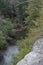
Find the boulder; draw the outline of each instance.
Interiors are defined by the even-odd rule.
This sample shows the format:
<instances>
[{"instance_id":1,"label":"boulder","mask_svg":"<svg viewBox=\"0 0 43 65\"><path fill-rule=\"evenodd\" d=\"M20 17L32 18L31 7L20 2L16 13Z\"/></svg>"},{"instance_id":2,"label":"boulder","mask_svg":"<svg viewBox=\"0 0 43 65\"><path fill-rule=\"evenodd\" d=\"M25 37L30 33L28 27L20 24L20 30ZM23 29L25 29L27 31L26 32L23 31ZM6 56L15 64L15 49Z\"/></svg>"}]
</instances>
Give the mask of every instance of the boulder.
<instances>
[{"instance_id":1,"label":"boulder","mask_svg":"<svg viewBox=\"0 0 43 65\"><path fill-rule=\"evenodd\" d=\"M31 52L26 55L23 59L16 64L17 65L43 65L43 39L38 39L33 46L33 48Z\"/></svg>"}]
</instances>

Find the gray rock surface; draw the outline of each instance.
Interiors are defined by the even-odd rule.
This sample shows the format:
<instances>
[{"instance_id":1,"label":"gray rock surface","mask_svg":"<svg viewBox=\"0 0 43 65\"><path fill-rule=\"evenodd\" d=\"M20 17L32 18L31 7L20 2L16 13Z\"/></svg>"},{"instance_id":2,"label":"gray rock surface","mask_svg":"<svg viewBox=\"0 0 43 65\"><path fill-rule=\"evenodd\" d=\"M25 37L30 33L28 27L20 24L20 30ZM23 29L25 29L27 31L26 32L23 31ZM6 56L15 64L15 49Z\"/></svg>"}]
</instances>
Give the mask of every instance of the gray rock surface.
<instances>
[{"instance_id":1,"label":"gray rock surface","mask_svg":"<svg viewBox=\"0 0 43 65\"><path fill-rule=\"evenodd\" d=\"M38 39L33 46L33 47L32 51L25 56L22 60L17 63L17 65L43 65L43 37L42 39Z\"/></svg>"}]
</instances>

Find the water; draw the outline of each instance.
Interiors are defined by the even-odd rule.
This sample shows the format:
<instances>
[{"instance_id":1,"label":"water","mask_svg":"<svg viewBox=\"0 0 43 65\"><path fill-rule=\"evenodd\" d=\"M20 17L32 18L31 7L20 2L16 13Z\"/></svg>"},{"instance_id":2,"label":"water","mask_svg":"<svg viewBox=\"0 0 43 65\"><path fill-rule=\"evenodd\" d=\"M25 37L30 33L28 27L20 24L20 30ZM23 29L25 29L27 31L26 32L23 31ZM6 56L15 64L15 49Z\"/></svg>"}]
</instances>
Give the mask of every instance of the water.
<instances>
[{"instance_id":1,"label":"water","mask_svg":"<svg viewBox=\"0 0 43 65\"><path fill-rule=\"evenodd\" d=\"M7 50L3 53L3 56L4 58L2 62L0 62L0 65L7 65L11 62L13 54L14 55L15 55L19 54L19 50L18 46L8 46Z\"/></svg>"}]
</instances>

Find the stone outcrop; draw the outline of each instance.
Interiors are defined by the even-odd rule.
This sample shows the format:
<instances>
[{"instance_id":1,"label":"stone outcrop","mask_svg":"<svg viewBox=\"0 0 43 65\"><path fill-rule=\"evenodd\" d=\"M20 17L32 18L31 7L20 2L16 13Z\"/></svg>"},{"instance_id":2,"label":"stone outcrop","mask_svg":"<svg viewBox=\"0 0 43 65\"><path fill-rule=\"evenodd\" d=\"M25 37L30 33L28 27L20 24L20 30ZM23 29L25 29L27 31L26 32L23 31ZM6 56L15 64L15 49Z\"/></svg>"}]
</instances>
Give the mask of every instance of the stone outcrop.
<instances>
[{"instance_id":1,"label":"stone outcrop","mask_svg":"<svg viewBox=\"0 0 43 65\"><path fill-rule=\"evenodd\" d=\"M40 40L37 40L33 46L33 47L32 51L25 56L22 60L17 63L17 65L43 65L43 39L38 39Z\"/></svg>"}]
</instances>

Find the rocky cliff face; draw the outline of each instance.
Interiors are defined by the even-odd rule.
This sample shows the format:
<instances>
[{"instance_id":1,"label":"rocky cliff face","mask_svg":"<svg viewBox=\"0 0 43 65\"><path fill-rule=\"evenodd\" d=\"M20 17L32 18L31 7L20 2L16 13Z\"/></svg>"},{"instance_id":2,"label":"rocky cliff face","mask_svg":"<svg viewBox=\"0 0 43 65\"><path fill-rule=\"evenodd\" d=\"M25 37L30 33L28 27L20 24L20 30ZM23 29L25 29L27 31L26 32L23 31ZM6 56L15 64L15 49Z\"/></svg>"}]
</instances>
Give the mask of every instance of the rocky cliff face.
<instances>
[{"instance_id":1,"label":"rocky cliff face","mask_svg":"<svg viewBox=\"0 0 43 65\"><path fill-rule=\"evenodd\" d=\"M33 46L33 50L25 56L22 60L17 63L17 65L43 65L43 39L38 39L40 40L37 40Z\"/></svg>"}]
</instances>

